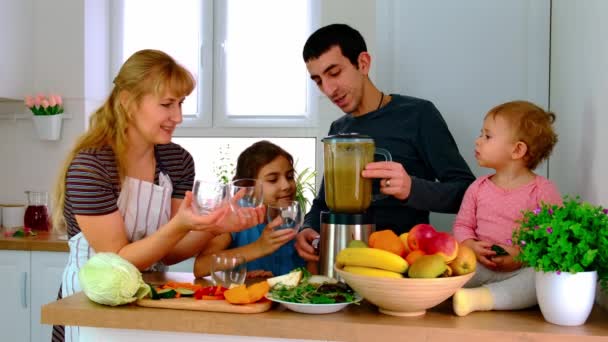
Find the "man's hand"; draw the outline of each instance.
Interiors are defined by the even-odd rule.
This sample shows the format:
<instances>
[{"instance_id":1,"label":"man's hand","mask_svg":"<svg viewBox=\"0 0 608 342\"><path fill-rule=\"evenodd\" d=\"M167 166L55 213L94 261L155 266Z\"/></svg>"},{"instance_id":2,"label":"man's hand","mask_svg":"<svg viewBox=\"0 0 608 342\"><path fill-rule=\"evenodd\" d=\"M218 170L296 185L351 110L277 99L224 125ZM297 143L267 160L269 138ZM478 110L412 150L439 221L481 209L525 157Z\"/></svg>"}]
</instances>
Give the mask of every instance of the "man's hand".
<instances>
[{"instance_id":1,"label":"man's hand","mask_svg":"<svg viewBox=\"0 0 608 342\"><path fill-rule=\"evenodd\" d=\"M315 254L315 251L311 243L315 239L319 237L319 234L311 228L306 228L297 234L295 246L298 253L304 260L309 261L319 261L319 256Z\"/></svg>"},{"instance_id":2,"label":"man's hand","mask_svg":"<svg viewBox=\"0 0 608 342\"><path fill-rule=\"evenodd\" d=\"M390 161L390 162L382 161L384 162L373 162L367 164L362 172L362 176L366 178L380 178L380 192L387 195L391 195L400 200L405 200L410 196L412 180L410 176L404 168L402 164Z\"/></svg>"}]
</instances>

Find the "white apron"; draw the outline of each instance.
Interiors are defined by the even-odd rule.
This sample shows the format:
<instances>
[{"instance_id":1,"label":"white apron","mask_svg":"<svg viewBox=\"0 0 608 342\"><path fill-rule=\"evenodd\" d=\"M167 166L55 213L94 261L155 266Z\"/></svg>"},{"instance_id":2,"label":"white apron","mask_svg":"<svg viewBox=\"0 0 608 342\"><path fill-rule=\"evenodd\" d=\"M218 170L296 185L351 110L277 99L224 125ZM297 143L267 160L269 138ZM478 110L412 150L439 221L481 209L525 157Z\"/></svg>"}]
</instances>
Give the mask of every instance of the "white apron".
<instances>
[{"instance_id":1,"label":"white apron","mask_svg":"<svg viewBox=\"0 0 608 342\"><path fill-rule=\"evenodd\" d=\"M137 179L126 177L117 202L118 208L124 221L127 235L129 242L138 241L157 231L159 227L165 224L169 221L171 213L171 198L173 187L170 178L162 172L159 172L159 185ZM84 236L81 232L71 238L68 243L70 251L67 267L64 271L62 279L62 299L82 290L77 277L80 269L95 253ZM65 326L65 342L78 341L78 327ZM166 271L166 266L159 262L150 267L146 271Z\"/></svg>"}]
</instances>

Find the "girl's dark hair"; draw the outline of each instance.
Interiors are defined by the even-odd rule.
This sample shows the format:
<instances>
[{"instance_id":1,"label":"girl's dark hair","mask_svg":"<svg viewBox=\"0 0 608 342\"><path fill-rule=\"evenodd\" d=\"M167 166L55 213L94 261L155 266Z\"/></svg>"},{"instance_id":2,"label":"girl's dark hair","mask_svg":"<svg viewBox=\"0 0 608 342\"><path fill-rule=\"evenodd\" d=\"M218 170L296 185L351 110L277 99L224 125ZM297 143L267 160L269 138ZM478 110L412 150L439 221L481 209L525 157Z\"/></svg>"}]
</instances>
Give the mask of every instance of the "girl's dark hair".
<instances>
[{"instance_id":1,"label":"girl's dark hair","mask_svg":"<svg viewBox=\"0 0 608 342\"><path fill-rule=\"evenodd\" d=\"M332 24L321 28L314 32L307 40L303 49L303 56L304 62L308 62L309 60L318 58L333 47L337 46L341 49L342 53L354 66L358 67L358 58L361 53L367 51L366 43L362 35L355 29L345 24Z\"/></svg>"},{"instance_id":2,"label":"girl's dark hair","mask_svg":"<svg viewBox=\"0 0 608 342\"><path fill-rule=\"evenodd\" d=\"M238 157L235 175L233 179L251 178L253 179L257 178L260 169L280 156L285 157L293 166L293 157L286 151L277 145L265 140L263 140L255 143L244 150Z\"/></svg>"}]
</instances>

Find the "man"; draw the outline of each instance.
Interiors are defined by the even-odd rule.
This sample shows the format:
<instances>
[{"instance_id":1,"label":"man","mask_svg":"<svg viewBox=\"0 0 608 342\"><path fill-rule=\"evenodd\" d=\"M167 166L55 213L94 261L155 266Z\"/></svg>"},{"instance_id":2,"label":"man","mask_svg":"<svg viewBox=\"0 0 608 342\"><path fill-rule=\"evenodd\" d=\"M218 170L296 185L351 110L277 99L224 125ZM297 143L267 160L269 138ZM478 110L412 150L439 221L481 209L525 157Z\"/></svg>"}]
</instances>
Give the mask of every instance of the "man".
<instances>
[{"instance_id":1,"label":"man","mask_svg":"<svg viewBox=\"0 0 608 342\"><path fill-rule=\"evenodd\" d=\"M389 196L384 199L373 202L370 208L374 215L377 230L390 228L399 234L407 231L417 223L429 223L429 211L448 213L456 213L467 188L475 179L460 153L444 119L432 103L426 100L394 94L385 94L376 88L368 76L371 64L371 57L367 50L364 39L358 31L344 24L333 24L319 29L308 38L303 50L303 56L311 78L325 95L346 114L331 124L329 135L354 132L370 136L375 140L376 146L386 149L392 154L393 162L375 162L367 164L362 174L365 178L380 178L380 192ZM310 242L320 235L320 211L327 211L323 181L310 211L306 216L302 231L297 235L296 248L300 256L309 261L318 261Z\"/></svg>"}]
</instances>

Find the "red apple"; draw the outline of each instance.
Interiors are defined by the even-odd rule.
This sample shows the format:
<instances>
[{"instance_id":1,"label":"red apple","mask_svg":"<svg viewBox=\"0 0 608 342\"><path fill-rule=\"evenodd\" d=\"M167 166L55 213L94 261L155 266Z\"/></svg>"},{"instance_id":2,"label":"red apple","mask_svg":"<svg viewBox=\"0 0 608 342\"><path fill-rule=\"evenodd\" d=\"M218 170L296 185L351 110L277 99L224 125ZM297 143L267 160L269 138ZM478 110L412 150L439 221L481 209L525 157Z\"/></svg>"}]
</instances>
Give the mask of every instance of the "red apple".
<instances>
[{"instance_id":1,"label":"red apple","mask_svg":"<svg viewBox=\"0 0 608 342\"><path fill-rule=\"evenodd\" d=\"M447 233L443 232L437 232L434 227L428 224L418 224L411 229L408 235L408 244L411 250L422 250L427 255L440 254L445 260L447 264L456 258L458 251L458 243L454 237Z\"/></svg>"},{"instance_id":2,"label":"red apple","mask_svg":"<svg viewBox=\"0 0 608 342\"><path fill-rule=\"evenodd\" d=\"M407 237L409 248L412 251L419 249L422 242L432 238L437 232L434 227L429 224L418 224L411 228Z\"/></svg>"}]
</instances>

